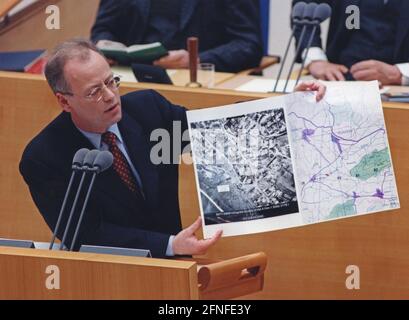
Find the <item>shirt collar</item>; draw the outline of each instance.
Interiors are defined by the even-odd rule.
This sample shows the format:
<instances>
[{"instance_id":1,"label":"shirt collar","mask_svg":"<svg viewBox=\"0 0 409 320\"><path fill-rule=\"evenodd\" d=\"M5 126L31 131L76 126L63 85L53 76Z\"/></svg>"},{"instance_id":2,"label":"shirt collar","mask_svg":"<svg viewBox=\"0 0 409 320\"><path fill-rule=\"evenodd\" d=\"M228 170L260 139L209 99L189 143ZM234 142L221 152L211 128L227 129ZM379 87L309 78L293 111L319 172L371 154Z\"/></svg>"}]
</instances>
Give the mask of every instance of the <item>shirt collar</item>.
<instances>
[{"instance_id":1,"label":"shirt collar","mask_svg":"<svg viewBox=\"0 0 409 320\"><path fill-rule=\"evenodd\" d=\"M93 144L95 148L100 149L102 145L101 141L102 137L102 135L98 133L94 133L85 131L77 127L78 130ZM119 142L122 143L122 137L119 130L117 123L108 128L107 132L111 132L115 134Z\"/></svg>"}]
</instances>

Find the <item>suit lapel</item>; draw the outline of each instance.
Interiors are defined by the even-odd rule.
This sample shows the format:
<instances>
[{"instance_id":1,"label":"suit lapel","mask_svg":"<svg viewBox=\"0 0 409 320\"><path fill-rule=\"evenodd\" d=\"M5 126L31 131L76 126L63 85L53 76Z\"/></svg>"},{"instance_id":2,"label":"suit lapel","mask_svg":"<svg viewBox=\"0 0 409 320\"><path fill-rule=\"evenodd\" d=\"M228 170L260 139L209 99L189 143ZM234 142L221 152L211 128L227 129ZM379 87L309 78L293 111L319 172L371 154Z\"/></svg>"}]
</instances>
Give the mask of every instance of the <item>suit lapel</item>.
<instances>
[{"instance_id":1,"label":"suit lapel","mask_svg":"<svg viewBox=\"0 0 409 320\"><path fill-rule=\"evenodd\" d=\"M156 203L158 196L158 178L159 180L157 169L150 159L150 145L148 139L144 134L141 126L126 113L124 110L122 119L118 124L119 129L123 138L130 158L142 181L143 189L147 201L151 206Z\"/></svg>"},{"instance_id":2,"label":"suit lapel","mask_svg":"<svg viewBox=\"0 0 409 320\"><path fill-rule=\"evenodd\" d=\"M181 0L181 4L180 27L179 25L180 30L183 30L186 26L192 17L195 9L199 2L199 0Z\"/></svg>"},{"instance_id":3,"label":"suit lapel","mask_svg":"<svg viewBox=\"0 0 409 320\"><path fill-rule=\"evenodd\" d=\"M86 148L90 150L96 149L95 147L76 127L72 121L69 113L62 113L63 122L66 127L63 131L68 133L64 139L64 143L66 147L70 146L70 148L65 148L70 154L68 158L71 159L78 150L82 148Z\"/></svg>"},{"instance_id":4,"label":"suit lapel","mask_svg":"<svg viewBox=\"0 0 409 320\"><path fill-rule=\"evenodd\" d=\"M402 6L400 15L397 26L397 33L395 49L394 55L395 59L399 59L399 53L402 46L404 40L408 33L409 27L409 1L407 0L401 0L401 6Z\"/></svg>"}]
</instances>

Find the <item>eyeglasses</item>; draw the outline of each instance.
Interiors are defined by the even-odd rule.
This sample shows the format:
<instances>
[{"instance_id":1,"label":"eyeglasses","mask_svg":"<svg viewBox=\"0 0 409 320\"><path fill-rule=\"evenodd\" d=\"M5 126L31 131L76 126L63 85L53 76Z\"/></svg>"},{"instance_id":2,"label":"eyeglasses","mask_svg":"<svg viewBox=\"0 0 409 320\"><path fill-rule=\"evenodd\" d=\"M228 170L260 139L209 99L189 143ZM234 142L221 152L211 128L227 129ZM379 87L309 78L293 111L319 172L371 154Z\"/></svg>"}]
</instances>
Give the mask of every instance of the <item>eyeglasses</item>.
<instances>
[{"instance_id":1,"label":"eyeglasses","mask_svg":"<svg viewBox=\"0 0 409 320\"><path fill-rule=\"evenodd\" d=\"M97 103L98 102L103 98L104 90L104 89L108 89L112 92L118 89L120 85L120 76L116 75L114 75L105 82L102 86L92 89L90 93L85 96L84 97L84 98L92 101ZM71 95L73 96L74 94L70 92L60 92L63 94L67 95Z\"/></svg>"}]
</instances>

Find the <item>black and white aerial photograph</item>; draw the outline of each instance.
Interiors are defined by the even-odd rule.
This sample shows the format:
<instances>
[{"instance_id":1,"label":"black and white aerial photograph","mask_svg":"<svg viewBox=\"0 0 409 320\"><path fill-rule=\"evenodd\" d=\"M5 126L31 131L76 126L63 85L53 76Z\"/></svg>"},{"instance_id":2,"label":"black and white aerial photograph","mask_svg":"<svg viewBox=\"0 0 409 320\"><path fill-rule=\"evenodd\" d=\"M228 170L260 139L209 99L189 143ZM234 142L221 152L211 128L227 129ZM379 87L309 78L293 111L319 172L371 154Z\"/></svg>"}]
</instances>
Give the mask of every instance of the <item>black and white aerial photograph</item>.
<instances>
[{"instance_id":1,"label":"black and white aerial photograph","mask_svg":"<svg viewBox=\"0 0 409 320\"><path fill-rule=\"evenodd\" d=\"M201 202L205 225L211 225L258 220L290 214L298 212L298 208L291 156L283 107L268 110L212 120L191 122L191 141Z\"/></svg>"}]
</instances>

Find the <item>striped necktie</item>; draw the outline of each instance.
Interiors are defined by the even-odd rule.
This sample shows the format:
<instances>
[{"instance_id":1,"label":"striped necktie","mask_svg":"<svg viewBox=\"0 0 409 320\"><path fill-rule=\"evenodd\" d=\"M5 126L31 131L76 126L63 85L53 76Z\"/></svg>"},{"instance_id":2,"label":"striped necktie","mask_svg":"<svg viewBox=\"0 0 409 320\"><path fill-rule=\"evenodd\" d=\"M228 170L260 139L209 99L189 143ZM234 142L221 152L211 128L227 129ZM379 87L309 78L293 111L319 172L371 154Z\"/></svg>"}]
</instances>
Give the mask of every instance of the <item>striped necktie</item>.
<instances>
[{"instance_id":1,"label":"striped necktie","mask_svg":"<svg viewBox=\"0 0 409 320\"><path fill-rule=\"evenodd\" d=\"M128 188L130 190L135 193L141 191L138 188L136 181L133 175L130 167L124 155L119 148L117 144L117 136L111 132L107 132L102 135L102 141L108 145L110 151L113 155L114 158L113 167L115 171L119 176L122 181Z\"/></svg>"}]
</instances>

